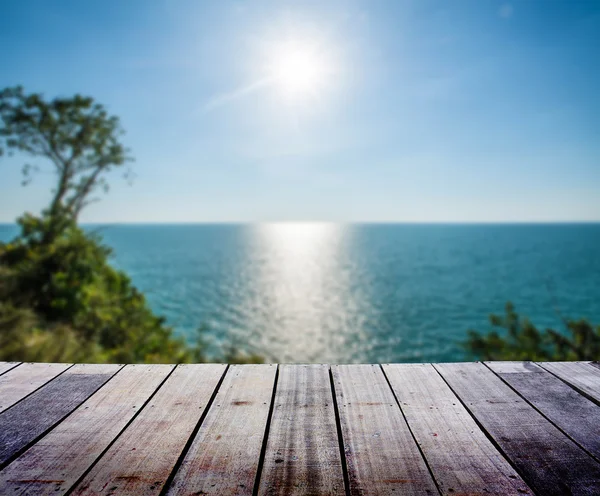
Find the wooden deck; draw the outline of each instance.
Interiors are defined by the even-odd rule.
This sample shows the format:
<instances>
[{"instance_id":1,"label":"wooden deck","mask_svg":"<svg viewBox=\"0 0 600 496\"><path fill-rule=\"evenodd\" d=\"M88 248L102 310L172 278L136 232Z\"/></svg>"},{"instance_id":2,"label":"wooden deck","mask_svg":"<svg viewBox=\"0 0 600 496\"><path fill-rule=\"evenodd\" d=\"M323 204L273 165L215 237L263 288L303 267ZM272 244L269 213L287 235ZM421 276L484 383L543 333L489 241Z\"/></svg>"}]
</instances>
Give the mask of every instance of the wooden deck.
<instances>
[{"instance_id":1,"label":"wooden deck","mask_svg":"<svg viewBox=\"0 0 600 496\"><path fill-rule=\"evenodd\" d=\"M595 363L548 363L494 362L490 363L351 365L123 365L0 363L0 494L63 495L101 494L106 495L247 495L440 494L452 496L485 494L600 495L600 366Z\"/></svg>"}]
</instances>

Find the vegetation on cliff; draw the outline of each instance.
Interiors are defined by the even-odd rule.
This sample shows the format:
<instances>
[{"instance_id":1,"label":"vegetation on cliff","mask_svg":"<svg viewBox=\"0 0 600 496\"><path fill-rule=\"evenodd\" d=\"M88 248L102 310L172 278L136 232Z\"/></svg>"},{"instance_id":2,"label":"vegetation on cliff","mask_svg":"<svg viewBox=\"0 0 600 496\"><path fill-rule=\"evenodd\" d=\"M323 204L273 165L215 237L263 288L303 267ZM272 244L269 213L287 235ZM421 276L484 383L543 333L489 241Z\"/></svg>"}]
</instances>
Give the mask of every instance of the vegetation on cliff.
<instances>
[{"instance_id":1,"label":"vegetation on cliff","mask_svg":"<svg viewBox=\"0 0 600 496\"><path fill-rule=\"evenodd\" d=\"M56 183L49 206L39 215L26 213L18 219L20 234L8 243L0 243L0 360L39 361L140 362L203 362L202 345L190 346L174 336L172 328L152 312L144 296L125 273L112 267L109 262L111 251L98 236L83 230L78 224L78 216L88 204L98 199L95 194L108 189L107 173L122 169L126 178L131 176L126 166L131 160L128 149L121 142L123 131L116 116L110 116L104 107L88 97L56 98L47 102L41 94L26 94L21 87L6 89L0 92L0 155L18 153L36 163L23 165L24 184L29 184L36 172L49 168L55 174ZM224 357L230 361L258 361L258 357L247 357L235 352Z\"/></svg>"}]
</instances>

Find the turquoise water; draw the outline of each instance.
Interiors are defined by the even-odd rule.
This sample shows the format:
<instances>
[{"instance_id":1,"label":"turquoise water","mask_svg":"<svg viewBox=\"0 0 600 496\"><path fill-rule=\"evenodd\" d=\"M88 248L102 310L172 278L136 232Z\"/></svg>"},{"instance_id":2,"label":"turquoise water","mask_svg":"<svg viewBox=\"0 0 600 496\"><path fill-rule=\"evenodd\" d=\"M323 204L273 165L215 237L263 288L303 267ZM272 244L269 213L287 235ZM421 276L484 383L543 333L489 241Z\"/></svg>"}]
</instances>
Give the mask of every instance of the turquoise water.
<instances>
[{"instance_id":1,"label":"turquoise water","mask_svg":"<svg viewBox=\"0 0 600 496\"><path fill-rule=\"evenodd\" d=\"M466 358L459 344L468 329L488 330L487 317L491 312L501 312L507 299L539 326L561 326L556 310L571 318L586 317L600 323L600 224L544 225L352 225L291 223L247 225L117 225L93 226L115 250L114 263L128 272L136 285L146 293L152 307L182 334L193 339L196 329L203 324L213 349L232 344L276 361L329 362L449 361ZM7 239L16 233L14 226L0 225L0 239Z\"/></svg>"}]
</instances>

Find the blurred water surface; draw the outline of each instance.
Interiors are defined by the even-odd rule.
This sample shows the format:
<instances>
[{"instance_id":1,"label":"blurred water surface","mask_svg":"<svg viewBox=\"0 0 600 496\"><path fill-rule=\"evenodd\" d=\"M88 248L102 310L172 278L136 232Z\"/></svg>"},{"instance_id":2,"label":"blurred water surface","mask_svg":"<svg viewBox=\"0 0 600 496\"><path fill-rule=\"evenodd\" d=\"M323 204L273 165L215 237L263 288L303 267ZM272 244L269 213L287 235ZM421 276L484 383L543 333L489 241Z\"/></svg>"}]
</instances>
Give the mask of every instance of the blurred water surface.
<instances>
[{"instance_id":1,"label":"blurred water surface","mask_svg":"<svg viewBox=\"0 0 600 496\"><path fill-rule=\"evenodd\" d=\"M487 314L502 311L506 300L514 301L518 310L540 326L560 326L557 308L565 317L586 317L600 323L600 224L526 225L361 225L284 223L247 225L117 225L85 226L102 234L106 243L115 249L114 263L126 271L148 298L151 306L182 334L193 340L200 324L206 327L205 334L213 348L232 345L266 356L269 360L285 362L387 362L450 361L466 359L460 344L468 328L488 330ZM0 240L7 240L16 233L15 225L0 225Z\"/></svg>"}]
</instances>

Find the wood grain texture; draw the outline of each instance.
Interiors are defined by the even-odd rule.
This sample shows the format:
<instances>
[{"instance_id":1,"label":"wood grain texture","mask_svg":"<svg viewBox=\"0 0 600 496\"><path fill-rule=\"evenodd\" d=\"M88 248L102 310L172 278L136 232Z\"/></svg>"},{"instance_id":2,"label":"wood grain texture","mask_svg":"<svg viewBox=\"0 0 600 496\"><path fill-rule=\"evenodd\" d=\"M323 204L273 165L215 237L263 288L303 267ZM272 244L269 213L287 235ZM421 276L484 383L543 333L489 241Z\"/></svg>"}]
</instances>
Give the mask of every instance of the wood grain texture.
<instances>
[{"instance_id":1,"label":"wood grain texture","mask_svg":"<svg viewBox=\"0 0 600 496\"><path fill-rule=\"evenodd\" d=\"M328 365L280 365L277 388L258 494L267 495L340 495L345 493L341 459Z\"/></svg>"},{"instance_id":2,"label":"wood grain texture","mask_svg":"<svg viewBox=\"0 0 600 496\"><path fill-rule=\"evenodd\" d=\"M118 365L93 365L79 364L73 366L62 374L46 384L12 407L0 414L0 467L4 466L10 459L24 449L37 438L64 418L97 390L122 367Z\"/></svg>"},{"instance_id":3,"label":"wood grain texture","mask_svg":"<svg viewBox=\"0 0 600 496\"><path fill-rule=\"evenodd\" d=\"M12 369L21 363L22 362L0 362L0 375L1 375Z\"/></svg>"},{"instance_id":4,"label":"wood grain texture","mask_svg":"<svg viewBox=\"0 0 600 496\"><path fill-rule=\"evenodd\" d=\"M424 454L443 495L468 494L483 494L487 493L508 495L533 494L527 485L492 444L431 364L417 364L413 365L384 365L383 367L414 435Z\"/></svg>"},{"instance_id":5,"label":"wood grain texture","mask_svg":"<svg viewBox=\"0 0 600 496\"><path fill-rule=\"evenodd\" d=\"M92 469L77 486L72 494L77 495L158 495L163 487L207 405L226 368L225 365L210 365L179 365L169 377L151 400Z\"/></svg>"},{"instance_id":6,"label":"wood grain texture","mask_svg":"<svg viewBox=\"0 0 600 496\"><path fill-rule=\"evenodd\" d=\"M481 363L456 363L454 364L435 364L436 369L440 372L469 410L510 459L528 484L537 494L552 495L585 495L600 494L600 465L517 394L489 369Z\"/></svg>"},{"instance_id":7,"label":"wood grain texture","mask_svg":"<svg viewBox=\"0 0 600 496\"><path fill-rule=\"evenodd\" d=\"M600 369L589 363L577 362L541 362L539 365L557 376L600 404Z\"/></svg>"},{"instance_id":8,"label":"wood grain texture","mask_svg":"<svg viewBox=\"0 0 600 496\"><path fill-rule=\"evenodd\" d=\"M377 495L384 494L429 495L438 494L438 491L384 375L379 365L340 365L331 367L338 407L348 473L350 493L354 495Z\"/></svg>"},{"instance_id":9,"label":"wood grain texture","mask_svg":"<svg viewBox=\"0 0 600 496\"><path fill-rule=\"evenodd\" d=\"M230 367L214 401L179 469L168 491L169 496L195 495L200 494L229 495L241 495L252 494L270 407L277 367L273 365L239 365Z\"/></svg>"},{"instance_id":10,"label":"wood grain texture","mask_svg":"<svg viewBox=\"0 0 600 496\"><path fill-rule=\"evenodd\" d=\"M347 488L351 494L434 494L439 488L444 495L528 493L518 473L537 495L600 494L600 462L598 458L600 404L592 399L600 380L598 363L551 363L495 362L487 364L393 365L383 366L395 391L390 388L381 367L366 365L333 366L330 374L328 365L281 365L278 380L275 365L232 366L223 378L224 365L131 365L74 365L27 393L0 414L0 456L8 448L5 466L0 465L0 494L78 494L170 494L344 494ZM14 389L29 387L26 375L15 372L27 365L37 380L43 364L0 364L0 375L8 391L13 386L7 376L15 380Z\"/></svg>"},{"instance_id":11,"label":"wood grain texture","mask_svg":"<svg viewBox=\"0 0 600 496\"><path fill-rule=\"evenodd\" d=\"M600 459L600 407L553 375L535 364L528 362L517 362L521 367L521 371L516 371L506 362L489 362L485 364L504 380L552 422L571 437L576 442L598 459Z\"/></svg>"},{"instance_id":12,"label":"wood grain texture","mask_svg":"<svg viewBox=\"0 0 600 496\"><path fill-rule=\"evenodd\" d=\"M0 472L0 494L60 495L69 490L110 444L156 390L171 371L174 366L164 365L128 365L118 372L113 378L69 416L22 455Z\"/></svg>"},{"instance_id":13,"label":"wood grain texture","mask_svg":"<svg viewBox=\"0 0 600 496\"><path fill-rule=\"evenodd\" d=\"M69 368L73 364L45 363L24 363L17 367L0 376L0 412L4 411L55 377Z\"/></svg>"}]
</instances>

